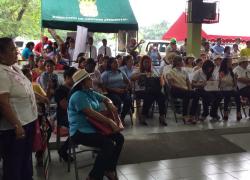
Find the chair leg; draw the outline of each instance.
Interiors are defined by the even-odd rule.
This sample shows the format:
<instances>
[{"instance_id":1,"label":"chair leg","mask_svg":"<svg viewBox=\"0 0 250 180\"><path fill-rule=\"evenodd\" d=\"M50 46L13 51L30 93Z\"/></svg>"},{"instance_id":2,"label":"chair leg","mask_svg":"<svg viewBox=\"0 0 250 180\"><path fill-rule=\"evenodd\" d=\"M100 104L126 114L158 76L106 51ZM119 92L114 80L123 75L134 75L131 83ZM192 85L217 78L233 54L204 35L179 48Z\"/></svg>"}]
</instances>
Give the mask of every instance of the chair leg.
<instances>
[{"instance_id":1,"label":"chair leg","mask_svg":"<svg viewBox=\"0 0 250 180\"><path fill-rule=\"evenodd\" d=\"M69 142L68 153L68 158L69 160L72 154L72 150L71 152L72 148L72 144L70 139L69 138ZM71 162L69 161L67 161L68 168L68 172L70 172L70 167L71 169L70 165L71 167ZM74 160L75 162L75 159Z\"/></svg>"},{"instance_id":2,"label":"chair leg","mask_svg":"<svg viewBox=\"0 0 250 180\"><path fill-rule=\"evenodd\" d=\"M133 126L133 114L131 110L129 113L131 122L131 126Z\"/></svg>"},{"instance_id":3,"label":"chair leg","mask_svg":"<svg viewBox=\"0 0 250 180\"><path fill-rule=\"evenodd\" d=\"M57 129L56 140L57 149L59 152L61 142L60 141L60 126L57 125ZM59 155L59 160L61 163L62 159Z\"/></svg>"},{"instance_id":4,"label":"chair leg","mask_svg":"<svg viewBox=\"0 0 250 180\"><path fill-rule=\"evenodd\" d=\"M73 154L74 162L75 174L76 180L79 180L78 169L77 163L76 154L75 145L73 148Z\"/></svg>"}]
</instances>

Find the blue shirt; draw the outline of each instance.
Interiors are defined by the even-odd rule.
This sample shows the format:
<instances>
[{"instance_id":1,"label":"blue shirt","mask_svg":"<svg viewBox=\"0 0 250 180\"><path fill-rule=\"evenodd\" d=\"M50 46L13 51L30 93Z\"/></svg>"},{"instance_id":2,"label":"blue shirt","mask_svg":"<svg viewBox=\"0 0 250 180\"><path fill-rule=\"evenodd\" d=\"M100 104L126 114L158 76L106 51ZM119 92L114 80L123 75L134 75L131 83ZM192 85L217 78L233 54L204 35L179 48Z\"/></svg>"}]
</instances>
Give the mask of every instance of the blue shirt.
<instances>
[{"instance_id":1,"label":"blue shirt","mask_svg":"<svg viewBox=\"0 0 250 180\"><path fill-rule=\"evenodd\" d=\"M115 71L117 72L107 71L103 72L101 76L104 86L110 88L125 88L126 86L125 82L123 81L127 79L127 78L125 74L119 70Z\"/></svg>"},{"instance_id":2,"label":"blue shirt","mask_svg":"<svg viewBox=\"0 0 250 180\"><path fill-rule=\"evenodd\" d=\"M224 47L220 45L220 46L216 44L217 45L214 45L212 49L213 49L214 53L214 54L219 55L223 55L224 53Z\"/></svg>"},{"instance_id":3,"label":"blue shirt","mask_svg":"<svg viewBox=\"0 0 250 180\"><path fill-rule=\"evenodd\" d=\"M28 60L29 56L33 54L31 50L29 48L25 47L22 52L22 56L26 59L24 60Z\"/></svg>"},{"instance_id":4,"label":"blue shirt","mask_svg":"<svg viewBox=\"0 0 250 180\"><path fill-rule=\"evenodd\" d=\"M79 90L74 93L71 97L69 101L68 108L68 116L70 131L70 136L73 136L76 132L77 130L83 133L95 133L97 132L94 126L87 120L86 116L83 111L84 109L89 108L90 108L96 111L100 111L101 107L99 103L103 101L104 96L92 90Z\"/></svg>"},{"instance_id":5,"label":"blue shirt","mask_svg":"<svg viewBox=\"0 0 250 180\"><path fill-rule=\"evenodd\" d=\"M120 67L119 69L126 75L129 80L131 79L132 73L134 68L132 67L130 70L127 66L127 65Z\"/></svg>"}]
</instances>

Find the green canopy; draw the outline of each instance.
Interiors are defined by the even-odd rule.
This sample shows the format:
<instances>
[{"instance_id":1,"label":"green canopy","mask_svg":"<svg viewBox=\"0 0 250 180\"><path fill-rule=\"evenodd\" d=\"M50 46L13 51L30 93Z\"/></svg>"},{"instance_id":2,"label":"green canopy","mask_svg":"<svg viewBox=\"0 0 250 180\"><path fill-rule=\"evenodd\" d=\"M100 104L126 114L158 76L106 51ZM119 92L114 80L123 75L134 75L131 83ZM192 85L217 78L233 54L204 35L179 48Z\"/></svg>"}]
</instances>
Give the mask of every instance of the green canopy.
<instances>
[{"instance_id":1,"label":"green canopy","mask_svg":"<svg viewBox=\"0 0 250 180\"><path fill-rule=\"evenodd\" d=\"M132 9L130 5L129 0L42 0L42 27L45 28L61 29L68 30L76 30L78 25L84 26L91 32L117 32L120 30L129 30L138 31L138 24L134 15Z\"/></svg>"}]
</instances>

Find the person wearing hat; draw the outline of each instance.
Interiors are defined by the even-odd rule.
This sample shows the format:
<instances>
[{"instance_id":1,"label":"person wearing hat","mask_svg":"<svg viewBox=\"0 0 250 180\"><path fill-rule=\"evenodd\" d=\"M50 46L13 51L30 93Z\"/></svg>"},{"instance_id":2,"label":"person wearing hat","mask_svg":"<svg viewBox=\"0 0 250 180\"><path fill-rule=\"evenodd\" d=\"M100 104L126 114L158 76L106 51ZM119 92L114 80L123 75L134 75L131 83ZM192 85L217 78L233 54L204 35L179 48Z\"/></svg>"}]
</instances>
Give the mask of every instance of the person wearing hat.
<instances>
[{"instance_id":1,"label":"person wearing hat","mask_svg":"<svg viewBox=\"0 0 250 180\"><path fill-rule=\"evenodd\" d=\"M248 62L248 58L246 57L240 57L238 61L238 65L233 71L235 74L237 78L237 83L239 91L241 96L246 97L247 97L249 102L250 102L250 71L248 68L247 70ZM250 109L249 111L249 117L250 115Z\"/></svg>"},{"instance_id":2,"label":"person wearing hat","mask_svg":"<svg viewBox=\"0 0 250 180\"><path fill-rule=\"evenodd\" d=\"M249 40L247 41L246 42L246 48L241 50L240 52L240 56L243 56L250 57L250 40Z\"/></svg>"},{"instance_id":3,"label":"person wearing hat","mask_svg":"<svg viewBox=\"0 0 250 180\"><path fill-rule=\"evenodd\" d=\"M184 71L188 74L190 82L192 80L193 72L194 63L195 57L193 54L188 54L184 60L185 66L183 68Z\"/></svg>"},{"instance_id":4,"label":"person wearing hat","mask_svg":"<svg viewBox=\"0 0 250 180\"><path fill-rule=\"evenodd\" d=\"M124 139L123 135L119 132L119 128L113 120L104 116L100 112L101 108L100 103L103 102L109 111L117 114L117 108L115 107L110 99L92 90L93 84L89 74L86 70L82 69L76 72L73 77L74 84L70 94L68 108L68 115L70 131L69 131L72 141L77 144L80 144L91 147L99 148L100 152L97 156L93 167L87 179L88 180L101 180L105 176L112 180L117 180L116 167L122 147L123 147ZM87 117L94 117L101 122L110 126L114 133L110 135L105 136L98 132L96 128L91 124Z\"/></svg>"},{"instance_id":5,"label":"person wearing hat","mask_svg":"<svg viewBox=\"0 0 250 180\"><path fill-rule=\"evenodd\" d=\"M166 56L169 54L167 53L174 52L176 53L179 54L176 43L177 43L175 38L173 38L170 40L170 44L167 46L166 51Z\"/></svg>"},{"instance_id":6,"label":"person wearing hat","mask_svg":"<svg viewBox=\"0 0 250 180\"><path fill-rule=\"evenodd\" d=\"M220 55L215 55L213 60L215 65L214 72L213 73L214 77L218 78L220 66L222 61L222 56Z\"/></svg>"}]
</instances>

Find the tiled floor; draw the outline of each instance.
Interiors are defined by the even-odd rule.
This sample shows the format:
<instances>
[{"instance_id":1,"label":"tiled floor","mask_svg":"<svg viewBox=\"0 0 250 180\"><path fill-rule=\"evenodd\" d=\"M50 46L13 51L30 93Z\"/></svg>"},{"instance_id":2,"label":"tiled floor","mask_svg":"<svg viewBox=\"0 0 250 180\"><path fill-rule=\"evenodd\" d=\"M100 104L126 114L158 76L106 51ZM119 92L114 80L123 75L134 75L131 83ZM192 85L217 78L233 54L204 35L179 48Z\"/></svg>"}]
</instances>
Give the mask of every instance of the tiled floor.
<instances>
[{"instance_id":1,"label":"tiled floor","mask_svg":"<svg viewBox=\"0 0 250 180\"><path fill-rule=\"evenodd\" d=\"M118 173L121 180L250 180L250 133L248 134L243 134L225 135L224 137L248 151L245 153L240 153L220 155L210 156L194 157L178 159L165 160L136 164L118 165ZM241 127L249 127L250 123L249 119L244 119L240 122L235 122L232 117L227 123L221 122L211 123L208 121L193 126L183 125L180 121L177 125L171 116L167 118L169 126L165 127L159 127L157 120L156 114L154 120L149 120L150 127L142 127L136 124L134 127L129 127L130 121L128 120L127 127L124 133L125 137L128 138L140 137L141 134L146 134L167 132L186 131L209 129L213 129ZM59 162L57 153L54 151L52 154L52 161L50 165L50 180L55 180L59 179L62 180L75 179L74 174L73 165L70 173L67 172L67 167L65 163ZM80 179L85 179L91 168L90 167L79 170ZM88 154L83 156L78 158L85 163L93 161L90 154ZM35 175L35 180L40 180L39 175Z\"/></svg>"}]
</instances>

